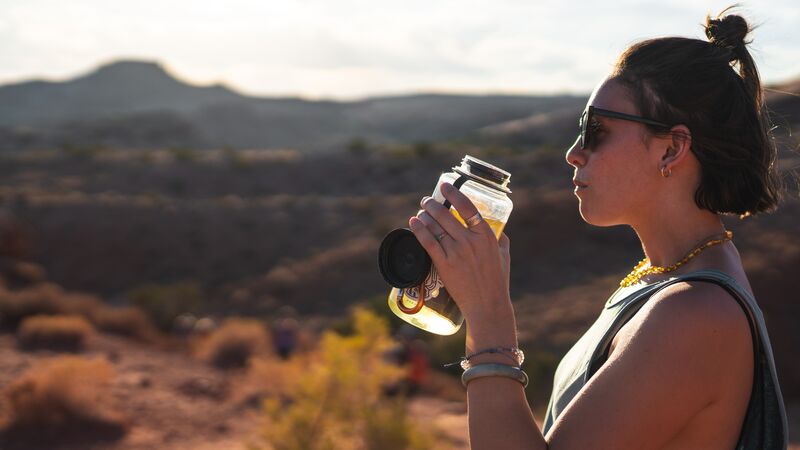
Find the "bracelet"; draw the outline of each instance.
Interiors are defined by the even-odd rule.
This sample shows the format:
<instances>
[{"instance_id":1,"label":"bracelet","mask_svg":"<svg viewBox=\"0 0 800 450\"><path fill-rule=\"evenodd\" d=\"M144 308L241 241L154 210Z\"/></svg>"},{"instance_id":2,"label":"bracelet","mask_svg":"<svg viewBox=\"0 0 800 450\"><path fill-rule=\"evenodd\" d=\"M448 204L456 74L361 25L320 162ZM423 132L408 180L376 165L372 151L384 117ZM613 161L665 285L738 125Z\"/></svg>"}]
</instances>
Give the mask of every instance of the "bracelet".
<instances>
[{"instance_id":1,"label":"bracelet","mask_svg":"<svg viewBox=\"0 0 800 450\"><path fill-rule=\"evenodd\" d=\"M476 378L491 376L502 376L512 378L520 382L523 386L523 388L527 387L529 379L527 375L522 369L504 364L490 363L482 363L468 368L461 376L462 384L466 389L468 382Z\"/></svg>"},{"instance_id":2,"label":"bracelet","mask_svg":"<svg viewBox=\"0 0 800 450\"><path fill-rule=\"evenodd\" d=\"M487 349L462 357L457 361L443 365L446 368L458 364L465 370L470 367L469 359L475 356L486 353L497 353L512 359L520 368L524 360L524 353L517 347L496 347ZM513 357L508 354L502 352L508 352L514 355Z\"/></svg>"}]
</instances>

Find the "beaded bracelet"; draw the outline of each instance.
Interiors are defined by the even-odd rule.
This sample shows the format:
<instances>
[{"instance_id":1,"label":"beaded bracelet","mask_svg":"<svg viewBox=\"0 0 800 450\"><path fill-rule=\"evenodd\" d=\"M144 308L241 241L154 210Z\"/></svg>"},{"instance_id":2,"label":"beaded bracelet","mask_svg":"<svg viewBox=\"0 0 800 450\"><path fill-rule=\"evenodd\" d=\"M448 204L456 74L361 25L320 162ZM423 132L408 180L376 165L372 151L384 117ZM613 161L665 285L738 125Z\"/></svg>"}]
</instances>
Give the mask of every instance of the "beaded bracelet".
<instances>
[{"instance_id":1,"label":"beaded bracelet","mask_svg":"<svg viewBox=\"0 0 800 450\"><path fill-rule=\"evenodd\" d=\"M470 367L469 359L475 356L486 353L495 353L500 354L509 358L521 367L524 360L524 353L517 347L496 347L494 348L485 349L475 353L462 357L457 361L443 365L443 367L449 367L458 364L465 370ZM508 354L502 352L508 352L514 355L513 357Z\"/></svg>"},{"instance_id":2,"label":"beaded bracelet","mask_svg":"<svg viewBox=\"0 0 800 450\"><path fill-rule=\"evenodd\" d=\"M529 379L527 375L522 369L504 364L490 363L483 363L469 367L461 376L462 385L466 388L469 382L476 378L491 376L502 376L514 379L520 382L523 386L523 388L527 387Z\"/></svg>"}]
</instances>

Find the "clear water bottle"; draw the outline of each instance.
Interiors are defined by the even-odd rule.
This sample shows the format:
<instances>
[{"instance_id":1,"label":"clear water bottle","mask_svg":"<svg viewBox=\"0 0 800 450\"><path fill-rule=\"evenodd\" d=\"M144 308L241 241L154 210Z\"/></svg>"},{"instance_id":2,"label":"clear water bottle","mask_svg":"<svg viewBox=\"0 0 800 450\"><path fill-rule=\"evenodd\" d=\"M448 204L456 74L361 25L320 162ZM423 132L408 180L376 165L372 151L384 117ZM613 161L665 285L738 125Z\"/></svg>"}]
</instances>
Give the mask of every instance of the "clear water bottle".
<instances>
[{"instance_id":1,"label":"clear water bottle","mask_svg":"<svg viewBox=\"0 0 800 450\"><path fill-rule=\"evenodd\" d=\"M385 279L393 286L388 297L389 308L401 319L423 330L440 335L451 335L457 332L463 324L464 318L456 303L450 295L426 252L408 229L397 229L388 234L382 243L379 255L379 264ZM508 195L511 191L508 187L510 173L467 154L458 166L440 176L432 195L434 199L450 209L451 213L466 227L465 221L441 194L440 185L444 182L451 183L470 199L499 239L514 206Z\"/></svg>"}]
</instances>

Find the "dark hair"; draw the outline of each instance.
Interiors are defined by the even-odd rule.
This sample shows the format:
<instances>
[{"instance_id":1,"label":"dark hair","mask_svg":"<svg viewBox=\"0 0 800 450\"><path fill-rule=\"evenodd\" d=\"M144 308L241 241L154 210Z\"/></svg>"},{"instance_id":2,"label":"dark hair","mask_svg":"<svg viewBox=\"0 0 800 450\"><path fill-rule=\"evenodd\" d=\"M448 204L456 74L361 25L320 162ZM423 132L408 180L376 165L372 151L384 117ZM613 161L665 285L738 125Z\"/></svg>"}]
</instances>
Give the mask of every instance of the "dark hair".
<instances>
[{"instance_id":1,"label":"dark hair","mask_svg":"<svg viewBox=\"0 0 800 450\"><path fill-rule=\"evenodd\" d=\"M735 213L742 217L775 210L782 196L783 187L775 165L777 149L771 135L759 75L754 62L746 47L745 37L753 30L740 15L723 15L729 8L713 19L707 15L705 29L708 40L674 37L655 38L636 43L621 54L612 76L628 88L640 113L666 123L687 125L692 135L691 150L701 165L701 181L695 193L695 202L699 207L717 213ZM663 128L648 126L655 135L665 133Z\"/></svg>"}]
</instances>

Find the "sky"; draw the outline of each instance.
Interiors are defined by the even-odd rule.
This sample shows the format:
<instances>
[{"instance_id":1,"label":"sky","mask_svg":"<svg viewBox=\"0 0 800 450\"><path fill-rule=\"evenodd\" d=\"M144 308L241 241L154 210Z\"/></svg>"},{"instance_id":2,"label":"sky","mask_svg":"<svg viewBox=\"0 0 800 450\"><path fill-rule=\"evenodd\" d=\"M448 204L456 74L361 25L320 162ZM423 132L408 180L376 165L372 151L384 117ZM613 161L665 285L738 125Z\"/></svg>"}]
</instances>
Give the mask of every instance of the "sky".
<instances>
[{"instance_id":1,"label":"sky","mask_svg":"<svg viewBox=\"0 0 800 450\"><path fill-rule=\"evenodd\" d=\"M101 64L120 59L157 60L180 79L199 85L223 83L245 94L347 100L376 95L393 95L423 92L531 94L588 93L607 74L619 53L632 43L645 38L670 35L704 38L702 24L707 13L715 15L732 1L679 0L637 1L436 0L266 0L184 1L162 0L1 0L0 7L0 84L33 79L64 80L84 74ZM750 47L764 80L770 84L800 77L800 8L795 0L760 0L741 3L740 13L756 26Z\"/></svg>"}]
</instances>

